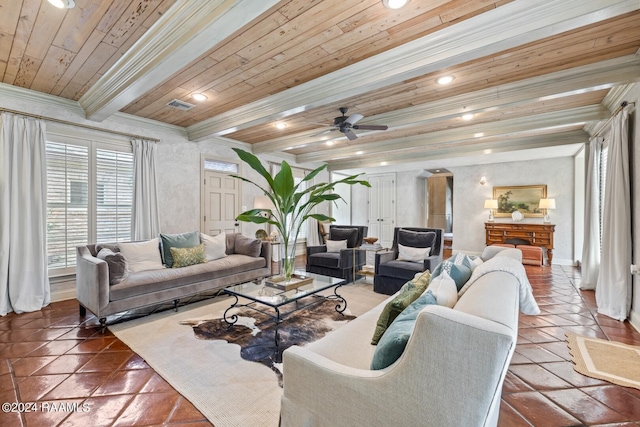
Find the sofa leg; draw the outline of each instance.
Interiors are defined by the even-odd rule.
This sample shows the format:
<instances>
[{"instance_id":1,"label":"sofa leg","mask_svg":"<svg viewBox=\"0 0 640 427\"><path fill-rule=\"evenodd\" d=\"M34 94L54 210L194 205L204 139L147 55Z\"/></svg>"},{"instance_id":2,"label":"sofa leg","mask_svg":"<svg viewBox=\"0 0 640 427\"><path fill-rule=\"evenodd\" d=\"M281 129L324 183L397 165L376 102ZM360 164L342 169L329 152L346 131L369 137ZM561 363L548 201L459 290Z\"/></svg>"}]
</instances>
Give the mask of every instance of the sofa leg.
<instances>
[{"instance_id":1,"label":"sofa leg","mask_svg":"<svg viewBox=\"0 0 640 427\"><path fill-rule=\"evenodd\" d=\"M102 334L104 334L106 327L106 319L105 317L101 317L99 320L100 324L100 329Z\"/></svg>"},{"instance_id":2,"label":"sofa leg","mask_svg":"<svg viewBox=\"0 0 640 427\"><path fill-rule=\"evenodd\" d=\"M178 299L174 299L173 302L174 307L174 311L177 312L178 310L178 304L180 300Z\"/></svg>"},{"instance_id":3,"label":"sofa leg","mask_svg":"<svg viewBox=\"0 0 640 427\"><path fill-rule=\"evenodd\" d=\"M83 305L79 304L79 314L81 317L85 317L86 315L87 310L86 309Z\"/></svg>"}]
</instances>

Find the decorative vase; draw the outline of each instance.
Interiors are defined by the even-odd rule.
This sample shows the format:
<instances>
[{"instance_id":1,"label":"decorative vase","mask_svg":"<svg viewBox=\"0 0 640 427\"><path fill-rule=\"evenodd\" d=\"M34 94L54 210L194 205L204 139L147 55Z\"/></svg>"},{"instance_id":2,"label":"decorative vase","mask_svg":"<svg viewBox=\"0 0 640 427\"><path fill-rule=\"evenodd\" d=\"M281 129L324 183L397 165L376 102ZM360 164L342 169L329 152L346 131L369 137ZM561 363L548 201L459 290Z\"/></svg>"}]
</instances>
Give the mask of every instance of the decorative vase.
<instances>
[{"instance_id":1,"label":"decorative vase","mask_svg":"<svg viewBox=\"0 0 640 427\"><path fill-rule=\"evenodd\" d=\"M296 247L295 242L287 242L285 239L280 245L281 273L285 280L286 283L290 281L295 268L295 261Z\"/></svg>"}]
</instances>

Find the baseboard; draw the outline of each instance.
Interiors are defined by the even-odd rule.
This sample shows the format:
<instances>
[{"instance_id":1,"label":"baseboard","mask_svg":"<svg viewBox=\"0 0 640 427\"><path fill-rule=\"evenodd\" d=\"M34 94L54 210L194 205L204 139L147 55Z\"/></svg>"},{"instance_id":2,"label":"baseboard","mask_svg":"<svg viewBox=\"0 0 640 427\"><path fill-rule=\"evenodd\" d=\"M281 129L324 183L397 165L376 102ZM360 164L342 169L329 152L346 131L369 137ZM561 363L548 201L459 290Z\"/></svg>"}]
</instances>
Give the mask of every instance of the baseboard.
<instances>
[{"instance_id":1,"label":"baseboard","mask_svg":"<svg viewBox=\"0 0 640 427\"><path fill-rule=\"evenodd\" d=\"M73 289L66 289L52 290L51 293L51 302L58 302L68 300L76 299L77 295L76 293L76 289L75 288Z\"/></svg>"},{"instance_id":2,"label":"baseboard","mask_svg":"<svg viewBox=\"0 0 640 427\"><path fill-rule=\"evenodd\" d=\"M632 310L630 314L629 321L632 326L638 331L640 332L640 313L636 312L637 311Z\"/></svg>"}]
</instances>

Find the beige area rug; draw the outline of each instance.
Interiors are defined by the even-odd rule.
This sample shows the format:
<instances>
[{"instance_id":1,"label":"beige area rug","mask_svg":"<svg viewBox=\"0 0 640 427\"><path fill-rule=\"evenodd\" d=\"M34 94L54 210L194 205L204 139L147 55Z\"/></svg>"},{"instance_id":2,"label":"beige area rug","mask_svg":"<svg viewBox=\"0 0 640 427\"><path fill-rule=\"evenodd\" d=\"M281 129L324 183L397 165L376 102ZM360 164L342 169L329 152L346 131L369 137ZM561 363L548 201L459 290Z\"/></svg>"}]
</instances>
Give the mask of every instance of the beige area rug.
<instances>
[{"instance_id":1,"label":"beige area rug","mask_svg":"<svg viewBox=\"0 0 640 427\"><path fill-rule=\"evenodd\" d=\"M171 310L110 326L111 331L141 357L168 382L195 406L217 427L237 426L248 427L255 426L266 427L278 425L282 390L278 384L278 376L270 368L262 364L244 360L240 356L240 346L217 340L203 340L196 337L191 326L179 322L192 322L197 319L206 320L222 316L234 299L227 297L217 297L212 300L203 301L181 307L177 313ZM339 292L348 302L347 310L357 317L384 300L387 296L374 293L370 284L358 283L342 287Z\"/></svg>"},{"instance_id":2,"label":"beige area rug","mask_svg":"<svg viewBox=\"0 0 640 427\"><path fill-rule=\"evenodd\" d=\"M601 339L584 337L571 333L566 333L567 339L570 351L573 357L574 367L577 372L590 377L605 380L618 385L640 389L640 347Z\"/></svg>"}]
</instances>

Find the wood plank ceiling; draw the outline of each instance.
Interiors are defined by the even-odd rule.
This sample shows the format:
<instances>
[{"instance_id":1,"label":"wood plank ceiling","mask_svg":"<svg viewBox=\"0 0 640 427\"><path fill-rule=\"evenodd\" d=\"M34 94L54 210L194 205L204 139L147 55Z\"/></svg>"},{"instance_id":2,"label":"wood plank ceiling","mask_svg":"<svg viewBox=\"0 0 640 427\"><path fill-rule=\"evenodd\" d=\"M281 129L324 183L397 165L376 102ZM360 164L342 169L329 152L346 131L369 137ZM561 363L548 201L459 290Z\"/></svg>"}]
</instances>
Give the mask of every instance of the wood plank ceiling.
<instances>
[{"instance_id":1,"label":"wood plank ceiling","mask_svg":"<svg viewBox=\"0 0 640 427\"><path fill-rule=\"evenodd\" d=\"M59 10L45 0L0 0L0 76L3 83L77 101L91 119L100 121L116 111L184 127L192 140L206 140L215 135L250 144L256 153L289 152L300 162L315 161L328 162L332 170L460 156L465 154L524 149L588 141L586 130L610 115L612 95L640 79L640 2L636 0L499 0L412 0L401 10L387 10L380 0L261 0L259 10L253 0L75 0L76 8ZM331 126L342 105L365 117L358 124L386 124L387 131L355 131L359 138L351 141ZM182 112L165 105L174 98L197 106ZM455 77L450 85L438 85L435 80L444 74ZM203 92L209 99L197 104L190 95ZM462 113L473 113L472 120L462 120ZM274 127L276 121L285 124L284 130Z\"/></svg>"}]
</instances>

